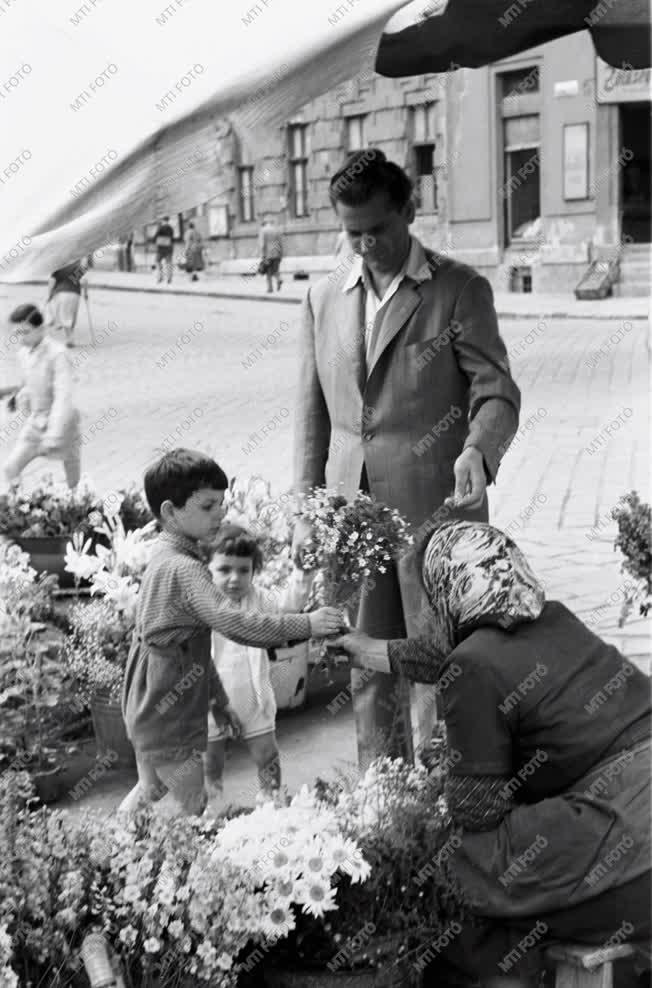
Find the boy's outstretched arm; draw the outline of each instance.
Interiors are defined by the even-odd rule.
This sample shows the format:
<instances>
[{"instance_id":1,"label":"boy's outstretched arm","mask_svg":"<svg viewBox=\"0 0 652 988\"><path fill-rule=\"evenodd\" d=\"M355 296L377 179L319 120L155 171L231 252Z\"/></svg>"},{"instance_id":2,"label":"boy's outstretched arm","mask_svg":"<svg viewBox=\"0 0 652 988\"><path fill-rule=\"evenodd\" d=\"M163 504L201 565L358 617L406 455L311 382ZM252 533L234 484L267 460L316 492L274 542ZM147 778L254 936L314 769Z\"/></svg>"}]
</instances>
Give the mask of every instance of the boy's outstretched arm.
<instances>
[{"instance_id":1,"label":"boy's outstretched arm","mask_svg":"<svg viewBox=\"0 0 652 988\"><path fill-rule=\"evenodd\" d=\"M228 638L241 644L263 647L281 645L290 640L299 641L310 639L312 633L310 617L305 614L294 614L272 615L254 611L242 611L231 606L227 598L214 586L209 571L202 568L184 573L184 594L188 608L199 621Z\"/></svg>"}]
</instances>

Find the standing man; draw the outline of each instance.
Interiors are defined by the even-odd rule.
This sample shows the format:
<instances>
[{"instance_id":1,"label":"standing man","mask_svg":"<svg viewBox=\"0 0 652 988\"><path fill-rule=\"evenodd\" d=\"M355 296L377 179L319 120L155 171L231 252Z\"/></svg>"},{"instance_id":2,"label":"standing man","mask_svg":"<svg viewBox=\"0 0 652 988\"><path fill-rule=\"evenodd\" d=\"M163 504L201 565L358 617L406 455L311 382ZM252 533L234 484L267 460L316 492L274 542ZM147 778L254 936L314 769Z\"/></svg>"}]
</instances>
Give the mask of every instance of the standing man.
<instances>
[{"instance_id":1,"label":"standing man","mask_svg":"<svg viewBox=\"0 0 652 988\"><path fill-rule=\"evenodd\" d=\"M272 278L276 280L277 291L280 291L282 283L280 276L280 265L283 255L283 244L282 235L279 229L269 217L265 217L259 236L259 244L261 260L267 280L267 293L273 293Z\"/></svg>"},{"instance_id":2,"label":"standing man","mask_svg":"<svg viewBox=\"0 0 652 988\"><path fill-rule=\"evenodd\" d=\"M488 520L486 486L495 480L501 456L518 427L520 393L511 376L506 349L499 333L491 286L474 269L426 249L409 231L415 215L411 181L403 169L375 148L356 152L331 179L329 195L357 258L339 279L325 278L310 289L304 303L294 456L296 493L327 483L348 497L363 489L402 513L420 532L449 517ZM376 673L370 681L351 671L360 767L381 754L412 755L406 701L393 676ZM357 626L374 637L397 637L419 634L422 592L415 556L378 578L374 590L362 597ZM412 695L413 720L418 719L423 741L435 717L434 697L424 700L425 686ZM294 534L295 557L310 531L300 520ZM453 495L455 507L441 507Z\"/></svg>"},{"instance_id":3,"label":"standing man","mask_svg":"<svg viewBox=\"0 0 652 988\"><path fill-rule=\"evenodd\" d=\"M169 285L172 280L173 266L174 231L169 221L170 216L164 216L162 222L155 233L154 240L156 248L157 283L161 283L164 277Z\"/></svg>"},{"instance_id":4,"label":"standing man","mask_svg":"<svg viewBox=\"0 0 652 988\"><path fill-rule=\"evenodd\" d=\"M81 259L66 265L52 273L48 285L49 291L46 307L46 324L54 327L55 331L63 330L66 346L70 348L74 347L74 332L82 292L87 299L87 285L83 279L88 267L87 261Z\"/></svg>"}]
</instances>

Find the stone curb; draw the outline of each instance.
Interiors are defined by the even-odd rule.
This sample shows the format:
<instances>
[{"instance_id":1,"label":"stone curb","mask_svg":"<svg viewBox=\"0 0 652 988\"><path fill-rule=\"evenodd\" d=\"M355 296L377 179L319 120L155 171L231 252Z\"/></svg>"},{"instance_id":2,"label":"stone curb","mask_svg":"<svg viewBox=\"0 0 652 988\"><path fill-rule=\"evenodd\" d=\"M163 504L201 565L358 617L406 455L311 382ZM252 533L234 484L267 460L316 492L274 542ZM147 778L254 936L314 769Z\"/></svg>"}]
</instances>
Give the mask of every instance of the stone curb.
<instances>
[{"instance_id":1,"label":"stone curb","mask_svg":"<svg viewBox=\"0 0 652 988\"><path fill-rule=\"evenodd\" d=\"M89 287L102 290L153 294L161 296L172 295L191 297L222 298L270 303L300 304L304 299L279 293L261 294L220 288L206 289L199 288L189 289L178 287L163 289L157 286L141 286L121 285L91 281ZM605 321L622 320L648 321L649 315L627 312L623 310L606 312L580 312L569 310L521 310L501 307L499 302L496 309L499 318L527 319L532 318L601 320ZM36 279L12 283L0 281L0 284L46 285L48 281Z\"/></svg>"}]
</instances>

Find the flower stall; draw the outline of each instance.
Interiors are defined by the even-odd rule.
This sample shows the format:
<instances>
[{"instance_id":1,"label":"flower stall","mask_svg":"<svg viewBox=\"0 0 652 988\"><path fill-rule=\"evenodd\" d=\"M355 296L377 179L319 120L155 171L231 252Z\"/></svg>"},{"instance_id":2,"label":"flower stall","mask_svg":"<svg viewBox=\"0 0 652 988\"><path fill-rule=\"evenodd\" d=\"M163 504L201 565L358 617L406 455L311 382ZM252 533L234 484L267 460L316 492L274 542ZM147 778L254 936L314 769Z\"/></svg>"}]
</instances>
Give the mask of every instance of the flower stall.
<instances>
[{"instance_id":1,"label":"flower stall","mask_svg":"<svg viewBox=\"0 0 652 988\"><path fill-rule=\"evenodd\" d=\"M127 531L144 526L152 517L140 490L134 486L126 490L116 491L100 496L88 481L84 480L73 490L49 478L29 493L17 487L0 496L0 536L15 542L29 555L31 564L36 571L54 574L58 577L60 587L70 589L74 582L64 563L66 545L75 532L79 537L97 539L93 517L94 511L106 517L118 513Z\"/></svg>"},{"instance_id":2,"label":"flower stall","mask_svg":"<svg viewBox=\"0 0 652 988\"><path fill-rule=\"evenodd\" d=\"M235 988L263 975L268 988L285 985L319 988L347 983L362 988L421 985L421 956L430 943L465 917L465 907L446 864L455 843L440 778L398 760L383 759L372 764L362 780L318 782L302 789L290 802L282 800L216 820L201 818L162 818L145 811L130 819L117 814L103 820L90 812L75 821L64 813L33 805L25 773L0 776L0 968L6 984L79 988L115 982L129 988Z\"/></svg>"},{"instance_id":3,"label":"flower stall","mask_svg":"<svg viewBox=\"0 0 652 988\"><path fill-rule=\"evenodd\" d=\"M0 543L0 771L19 767L30 771L40 797L45 801L56 798L71 780L70 773L63 773L64 764L79 751L76 741L84 729L83 712L71 699L71 679L59 656L61 632L53 623L53 595L56 577L39 574L29 565L29 556L14 544Z\"/></svg>"}]
</instances>

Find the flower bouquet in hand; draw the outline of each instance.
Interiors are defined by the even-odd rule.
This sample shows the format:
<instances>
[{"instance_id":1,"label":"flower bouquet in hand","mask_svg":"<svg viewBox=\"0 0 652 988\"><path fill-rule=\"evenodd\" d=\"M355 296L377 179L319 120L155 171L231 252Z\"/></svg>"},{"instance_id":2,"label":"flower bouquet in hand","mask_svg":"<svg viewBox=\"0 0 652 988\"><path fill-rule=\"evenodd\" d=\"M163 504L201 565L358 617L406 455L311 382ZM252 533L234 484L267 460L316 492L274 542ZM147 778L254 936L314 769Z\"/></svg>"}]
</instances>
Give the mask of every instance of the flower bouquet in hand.
<instances>
[{"instance_id":1,"label":"flower bouquet in hand","mask_svg":"<svg viewBox=\"0 0 652 988\"><path fill-rule=\"evenodd\" d=\"M407 523L396 509L391 508L365 493L358 492L351 501L327 489L318 488L302 499L301 516L311 527L311 536L303 551L302 558L303 569L318 569L306 610L321 606L342 606L352 614L363 593L374 588L376 576L386 573L394 560L400 557L411 544L412 540ZM333 659L332 646L322 645L322 660Z\"/></svg>"}]
</instances>

